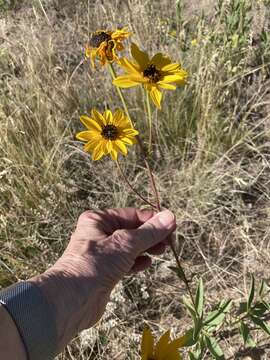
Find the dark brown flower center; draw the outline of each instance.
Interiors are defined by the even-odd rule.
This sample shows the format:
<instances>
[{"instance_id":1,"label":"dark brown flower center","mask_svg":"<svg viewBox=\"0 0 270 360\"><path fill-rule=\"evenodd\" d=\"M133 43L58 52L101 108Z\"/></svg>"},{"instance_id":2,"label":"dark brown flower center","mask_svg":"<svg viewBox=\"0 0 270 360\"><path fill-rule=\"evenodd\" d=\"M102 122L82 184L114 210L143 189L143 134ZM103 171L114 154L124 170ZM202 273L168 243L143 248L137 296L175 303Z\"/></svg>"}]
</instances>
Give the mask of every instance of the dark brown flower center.
<instances>
[{"instance_id":1,"label":"dark brown flower center","mask_svg":"<svg viewBox=\"0 0 270 360\"><path fill-rule=\"evenodd\" d=\"M159 81L161 79L162 75L160 71L158 70L154 64L149 64L145 69L143 72L144 77L147 77L150 81L151 82L155 83Z\"/></svg>"},{"instance_id":2,"label":"dark brown flower center","mask_svg":"<svg viewBox=\"0 0 270 360\"><path fill-rule=\"evenodd\" d=\"M111 38L111 36L105 32L104 31L100 31L93 34L92 35L89 41L90 46L95 47L93 48L98 48L101 44L101 43L105 41L109 41Z\"/></svg>"},{"instance_id":3,"label":"dark brown flower center","mask_svg":"<svg viewBox=\"0 0 270 360\"><path fill-rule=\"evenodd\" d=\"M112 124L104 126L104 127L101 134L105 139L110 140L116 140L118 136L118 130L116 126Z\"/></svg>"}]
</instances>

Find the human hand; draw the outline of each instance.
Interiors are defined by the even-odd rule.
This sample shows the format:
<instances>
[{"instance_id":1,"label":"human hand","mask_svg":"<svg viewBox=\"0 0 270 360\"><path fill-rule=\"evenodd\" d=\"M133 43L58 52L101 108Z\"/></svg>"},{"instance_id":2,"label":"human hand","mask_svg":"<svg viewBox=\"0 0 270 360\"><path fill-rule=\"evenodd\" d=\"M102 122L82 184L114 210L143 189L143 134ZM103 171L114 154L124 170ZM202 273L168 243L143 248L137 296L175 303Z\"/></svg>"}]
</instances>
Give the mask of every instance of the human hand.
<instances>
[{"instance_id":1,"label":"human hand","mask_svg":"<svg viewBox=\"0 0 270 360\"><path fill-rule=\"evenodd\" d=\"M112 289L125 275L133 271L143 270L152 264L150 258L143 253L156 254L161 254L165 249L169 237L175 229L176 225L174 215L167 210L157 214L150 210L139 210L131 208L111 209L96 212L86 211L80 216L75 230L65 251L55 265L42 275L32 280L43 289L50 302L53 302L56 309L60 349L78 332L95 324L103 314Z\"/></svg>"}]
</instances>

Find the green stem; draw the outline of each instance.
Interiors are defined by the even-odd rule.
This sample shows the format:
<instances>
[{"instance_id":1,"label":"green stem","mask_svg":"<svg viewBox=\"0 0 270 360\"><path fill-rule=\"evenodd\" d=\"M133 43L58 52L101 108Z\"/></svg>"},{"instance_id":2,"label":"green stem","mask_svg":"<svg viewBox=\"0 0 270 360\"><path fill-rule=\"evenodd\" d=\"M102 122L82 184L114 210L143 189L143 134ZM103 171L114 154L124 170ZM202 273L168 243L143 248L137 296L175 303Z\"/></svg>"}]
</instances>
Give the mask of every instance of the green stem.
<instances>
[{"instance_id":1,"label":"green stem","mask_svg":"<svg viewBox=\"0 0 270 360\"><path fill-rule=\"evenodd\" d=\"M158 193L154 177L146 154L141 140L138 135L138 144L140 148L148 173L149 178L153 193L155 197L156 206L150 203L151 207L155 210L161 211L161 207ZM171 243L170 246L178 267L183 275L183 280L192 302L195 308L195 303L190 286L183 269L173 243ZM132 123L128 108L122 92L120 88L116 86L118 94L120 98L126 114L130 121ZM115 79L117 75L114 68L110 62L109 67L112 78ZM147 94L148 102L147 106L148 116L151 121L151 110L148 92ZM123 174L120 167L118 162L118 167L122 174ZM135 191L135 192L141 199L141 196ZM133 187L131 191L134 191ZM148 204L150 202L146 201ZM131 184L128 186L131 187ZM126 178L125 176L125 180L127 180ZM151 151L151 146L150 149Z\"/></svg>"},{"instance_id":2,"label":"green stem","mask_svg":"<svg viewBox=\"0 0 270 360\"><path fill-rule=\"evenodd\" d=\"M149 92L146 90L145 89L146 95L146 101L147 115L148 119L149 133L149 139L148 154L152 153L151 152L152 146L152 114L151 107L149 99Z\"/></svg>"},{"instance_id":3,"label":"green stem","mask_svg":"<svg viewBox=\"0 0 270 360\"><path fill-rule=\"evenodd\" d=\"M144 197L139 193L137 191L131 184L122 169L118 160L116 160L116 162L118 169L122 176L124 180L132 192L136 195L144 202L149 205L154 209L156 209L156 205L155 205L150 202Z\"/></svg>"},{"instance_id":4,"label":"green stem","mask_svg":"<svg viewBox=\"0 0 270 360\"><path fill-rule=\"evenodd\" d=\"M117 86L116 87L117 91L120 98L126 114L132 125L134 127L129 113L127 105L125 100L121 89ZM118 76L117 75L113 66L110 62L109 64L109 68L112 79L114 79Z\"/></svg>"}]
</instances>

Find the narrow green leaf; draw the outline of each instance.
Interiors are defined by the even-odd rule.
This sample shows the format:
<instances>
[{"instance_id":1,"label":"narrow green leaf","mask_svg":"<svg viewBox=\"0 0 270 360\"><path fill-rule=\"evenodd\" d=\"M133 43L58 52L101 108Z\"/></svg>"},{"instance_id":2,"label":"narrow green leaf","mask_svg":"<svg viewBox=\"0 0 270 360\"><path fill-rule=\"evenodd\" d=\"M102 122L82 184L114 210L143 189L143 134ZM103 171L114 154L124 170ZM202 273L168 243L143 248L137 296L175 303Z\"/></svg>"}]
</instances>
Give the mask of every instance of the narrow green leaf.
<instances>
[{"instance_id":1,"label":"narrow green leaf","mask_svg":"<svg viewBox=\"0 0 270 360\"><path fill-rule=\"evenodd\" d=\"M184 334L185 340L185 341L182 346L184 347L188 347L192 346L196 343L193 338L194 329L192 328L190 329Z\"/></svg>"},{"instance_id":2,"label":"narrow green leaf","mask_svg":"<svg viewBox=\"0 0 270 360\"><path fill-rule=\"evenodd\" d=\"M251 305L254 299L255 291L255 282L254 275L252 275L251 285L250 287L249 294L247 302L247 311L249 311L251 307Z\"/></svg>"},{"instance_id":3,"label":"narrow green leaf","mask_svg":"<svg viewBox=\"0 0 270 360\"><path fill-rule=\"evenodd\" d=\"M212 326L215 327L221 324L224 319L227 312L229 311L232 304L232 300L230 298L229 300L221 302L217 310L215 310L209 313L204 322L204 325Z\"/></svg>"},{"instance_id":4,"label":"narrow green leaf","mask_svg":"<svg viewBox=\"0 0 270 360\"><path fill-rule=\"evenodd\" d=\"M269 288L264 279L261 282L259 292L259 296L262 297L269 291Z\"/></svg>"},{"instance_id":5,"label":"narrow green leaf","mask_svg":"<svg viewBox=\"0 0 270 360\"><path fill-rule=\"evenodd\" d=\"M195 309L193 305L189 299L187 297L183 296L183 303L190 314L195 324L196 318L197 320L197 315Z\"/></svg>"},{"instance_id":6,"label":"narrow green leaf","mask_svg":"<svg viewBox=\"0 0 270 360\"><path fill-rule=\"evenodd\" d=\"M255 341L251 338L250 333L250 331L247 325L242 321L240 323L240 332L243 338L245 346L252 347L256 347L256 345Z\"/></svg>"},{"instance_id":7,"label":"narrow green leaf","mask_svg":"<svg viewBox=\"0 0 270 360\"><path fill-rule=\"evenodd\" d=\"M209 314L210 315L212 314L213 316L208 319L209 318L206 318L207 322L205 322L205 325L212 327L216 327L222 323L225 317L225 314L223 313L221 313L217 310ZM213 313L217 312L217 314L216 315Z\"/></svg>"},{"instance_id":8,"label":"narrow green leaf","mask_svg":"<svg viewBox=\"0 0 270 360\"><path fill-rule=\"evenodd\" d=\"M196 342L199 336L203 326L202 319L200 318L196 320L193 332L193 338L195 342Z\"/></svg>"},{"instance_id":9,"label":"narrow green leaf","mask_svg":"<svg viewBox=\"0 0 270 360\"><path fill-rule=\"evenodd\" d=\"M270 303L267 302L263 300L262 302L267 310L270 311Z\"/></svg>"},{"instance_id":10,"label":"narrow green leaf","mask_svg":"<svg viewBox=\"0 0 270 360\"><path fill-rule=\"evenodd\" d=\"M202 317L203 311L204 297L204 293L203 282L201 278L197 287L197 288L195 300L195 304L196 310L199 316Z\"/></svg>"},{"instance_id":11,"label":"narrow green leaf","mask_svg":"<svg viewBox=\"0 0 270 360\"><path fill-rule=\"evenodd\" d=\"M205 336L205 339L206 345L210 352L216 360L225 360L225 358L223 352L221 348L214 337Z\"/></svg>"},{"instance_id":12,"label":"narrow green leaf","mask_svg":"<svg viewBox=\"0 0 270 360\"><path fill-rule=\"evenodd\" d=\"M198 355L194 352L190 352L188 353L189 357L189 360L200 360L201 356L202 355Z\"/></svg>"},{"instance_id":13,"label":"narrow green leaf","mask_svg":"<svg viewBox=\"0 0 270 360\"><path fill-rule=\"evenodd\" d=\"M203 353L203 347L202 349L199 343L197 343L195 348L194 350L189 352L189 359L192 360L201 360Z\"/></svg>"},{"instance_id":14,"label":"narrow green leaf","mask_svg":"<svg viewBox=\"0 0 270 360\"><path fill-rule=\"evenodd\" d=\"M270 326L264 321L257 317L253 316L250 317L254 324L258 325L259 327L269 335L270 335Z\"/></svg>"},{"instance_id":15,"label":"narrow green leaf","mask_svg":"<svg viewBox=\"0 0 270 360\"><path fill-rule=\"evenodd\" d=\"M253 306L252 307L250 311L250 315L251 314L257 317L262 317L268 309L267 303L266 305L265 302L258 302Z\"/></svg>"}]
</instances>

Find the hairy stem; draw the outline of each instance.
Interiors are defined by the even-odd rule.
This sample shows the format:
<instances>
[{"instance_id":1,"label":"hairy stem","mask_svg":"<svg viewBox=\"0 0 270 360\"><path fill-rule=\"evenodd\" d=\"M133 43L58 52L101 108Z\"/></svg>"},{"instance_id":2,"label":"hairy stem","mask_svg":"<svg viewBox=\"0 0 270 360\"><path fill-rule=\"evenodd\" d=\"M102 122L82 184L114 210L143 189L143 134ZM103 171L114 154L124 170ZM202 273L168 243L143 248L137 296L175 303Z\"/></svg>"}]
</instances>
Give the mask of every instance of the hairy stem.
<instances>
[{"instance_id":1,"label":"hairy stem","mask_svg":"<svg viewBox=\"0 0 270 360\"><path fill-rule=\"evenodd\" d=\"M150 206L155 209L157 209L156 205L155 205L150 202L138 192L137 191L131 184L122 169L118 160L116 160L116 162L118 169L124 180L132 192L137 196L144 202Z\"/></svg>"},{"instance_id":2,"label":"hairy stem","mask_svg":"<svg viewBox=\"0 0 270 360\"><path fill-rule=\"evenodd\" d=\"M152 153L151 152L152 146L152 114L151 107L149 99L149 92L146 90L145 89L146 95L146 100L147 116L148 120L149 134L149 139L148 154Z\"/></svg>"},{"instance_id":3,"label":"hairy stem","mask_svg":"<svg viewBox=\"0 0 270 360\"><path fill-rule=\"evenodd\" d=\"M147 204L149 204L152 208L156 210L161 211L161 206L157 189L154 177L143 145L141 140L138 135L137 139L143 158L145 164L148 172L149 179L154 196L156 205L151 204L145 198ZM182 274L182 278L190 297L195 309L195 303L193 295L184 271L181 264L175 248L173 243L171 243L170 246L176 262L177 266ZM128 108L122 92L120 88L116 86L118 94L120 98L126 114L130 121L132 123ZM118 163L118 167L121 172L122 176L124 175L125 180L130 188L142 199L144 198L139 194L135 190L128 181ZM112 78L115 79L116 77L116 73L114 67L110 62L109 67ZM148 97L148 103L147 108L149 119L151 115L151 110L149 100L149 95ZM150 139L149 144L153 141ZM148 111L148 104L150 109Z\"/></svg>"}]
</instances>

